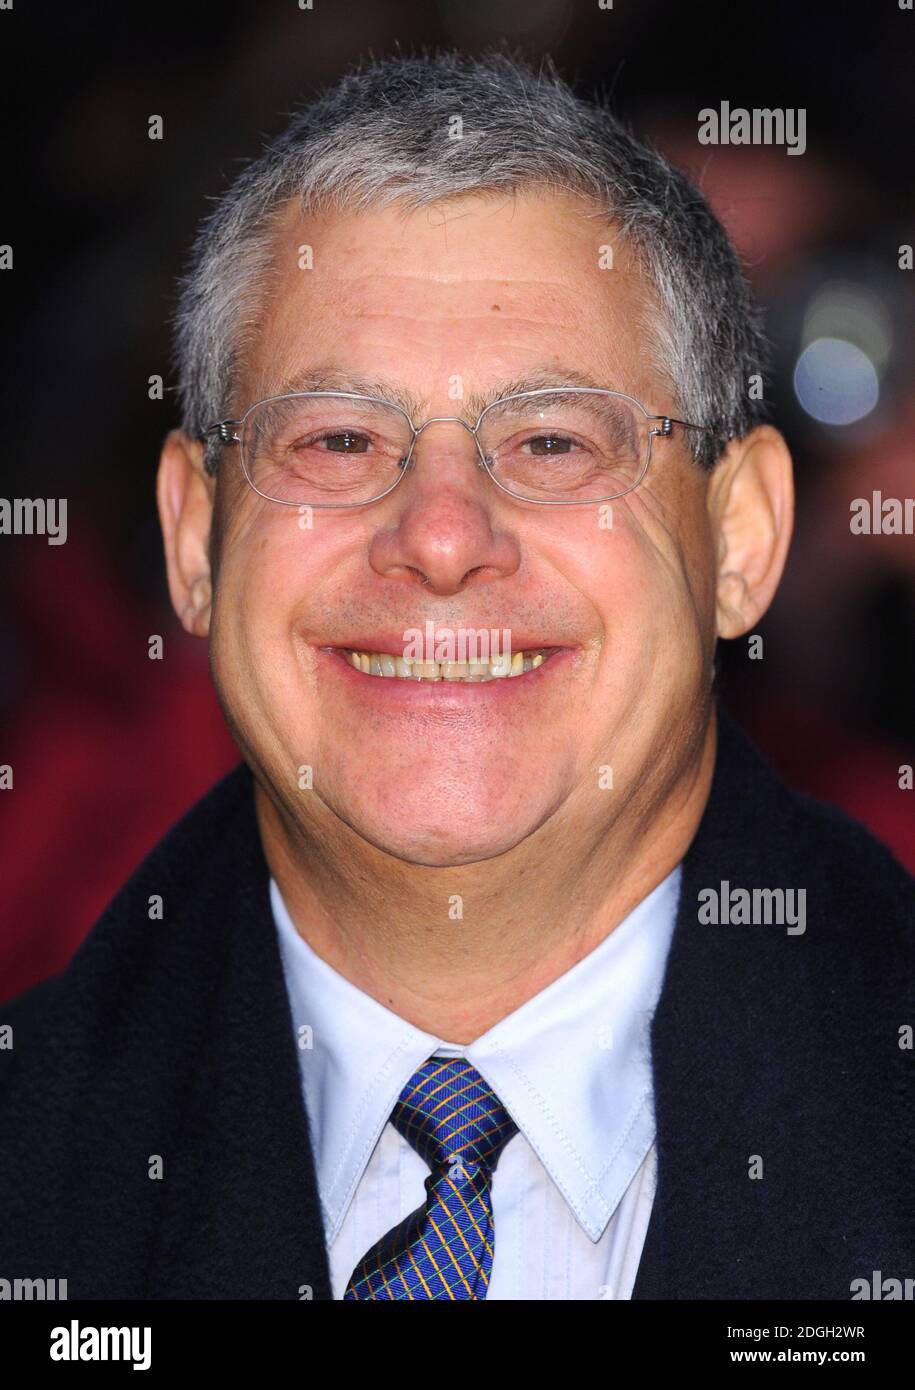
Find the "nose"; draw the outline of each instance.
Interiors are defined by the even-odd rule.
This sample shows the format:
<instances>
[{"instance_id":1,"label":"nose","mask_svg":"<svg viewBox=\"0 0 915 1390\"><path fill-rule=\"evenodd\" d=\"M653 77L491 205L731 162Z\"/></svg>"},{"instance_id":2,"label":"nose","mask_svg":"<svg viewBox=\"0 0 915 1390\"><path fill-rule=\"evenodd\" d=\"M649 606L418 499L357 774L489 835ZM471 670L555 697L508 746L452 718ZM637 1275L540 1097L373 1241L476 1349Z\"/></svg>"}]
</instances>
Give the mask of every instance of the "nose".
<instances>
[{"instance_id":1,"label":"nose","mask_svg":"<svg viewBox=\"0 0 915 1390\"><path fill-rule=\"evenodd\" d=\"M370 564L382 576L419 585L436 594L453 595L470 585L510 575L520 567L520 550L516 536L500 524L501 506L497 489L483 467L470 425L459 417L434 417L419 427L408 467L408 474L390 495L385 519L371 540ZM439 427L427 435L429 425Z\"/></svg>"}]
</instances>

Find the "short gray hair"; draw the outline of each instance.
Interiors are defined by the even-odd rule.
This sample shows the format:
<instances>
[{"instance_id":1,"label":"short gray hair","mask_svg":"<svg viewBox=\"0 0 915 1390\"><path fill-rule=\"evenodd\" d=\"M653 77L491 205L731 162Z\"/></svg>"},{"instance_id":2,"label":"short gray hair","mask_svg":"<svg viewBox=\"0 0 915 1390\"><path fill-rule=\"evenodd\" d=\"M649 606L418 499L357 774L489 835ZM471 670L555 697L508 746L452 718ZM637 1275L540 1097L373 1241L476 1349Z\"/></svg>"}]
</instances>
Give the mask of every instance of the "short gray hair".
<instances>
[{"instance_id":1,"label":"short gray hair","mask_svg":"<svg viewBox=\"0 0 915 1390\"><path fill-rule=\"evenodd\" d=\"M242 171L201 226L181 286L175 321L176 361L184 429L195 438L227 412L235 369L262 308L276 216L291 198L299 198L303 211L380 207L397 201L410 209L460 194L510 192L534 185L584 195L624 236L653 285L660 312L652 326L651 359L667 379L682 418L712 427L713 433L688 432L695 462L710 469L729 438L743 436L766 416L762 402L751 397L749 377L765 373L769 354L760 314L726 233L699 192L663 156L630 133L601 99L583 100L559 77L549 59L537 71L502 51L475 57L448 52L417 56L392 56L357 67L293 116L284 132ZM459 115L462 138L449 138L449 123Z\"/></svg>"}]
</instances>

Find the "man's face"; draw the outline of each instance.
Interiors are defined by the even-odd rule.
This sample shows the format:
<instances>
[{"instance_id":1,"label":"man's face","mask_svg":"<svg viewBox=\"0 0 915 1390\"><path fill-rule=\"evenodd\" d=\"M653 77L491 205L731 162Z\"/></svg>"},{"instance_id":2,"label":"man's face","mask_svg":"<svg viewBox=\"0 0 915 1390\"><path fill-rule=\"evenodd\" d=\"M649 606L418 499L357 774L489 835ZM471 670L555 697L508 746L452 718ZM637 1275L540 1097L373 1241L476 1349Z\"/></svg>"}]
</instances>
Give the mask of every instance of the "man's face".
<instances>
[{"instance_id":1,"label":"man's face","mask_svg":"<svg viewBox=\"0 0 915 1390\"><path fill-rule=\"evenodd\" d=\"M352 511L314 511L310 530L296 509L264 500L248 487L232 451L223 452L217 496L219 563L211 628L211 663L224 706L242 742L298 824L318 830L343 823L376 846L412 864L473 863L512 849L548 821L559 834L594 843L634 797L648 807L676 774L676 758L704 724L715 632L714 558L704 476L689 459L684 431L655 441L651 469L637 489L612 503L612 526L599 506L547 507L522 503L502 493L479 467L473 439L459 424L438 422L420 434L411 469L388 497ZM290 207L278 224L276 254L265 311L246 353L234 401L236 413L312 370L336 371L335 386L352 377L385 381L417 398L422 418L465 414L458 391L490 398L512 382L537 377L553 385L584 377L634 396L652 413L676 413L670 391L650 360L646 324L652 311L646 282L604 222L585 218L577 201L536 191L502 200L468 197L406 213L401 208L307 219ZM539 667L517 677L470 683L416 681L359 672L344 658L346 650L397 652L409 631L429 622L437 629L509 629L514 649L555 649ZM613 243L615 269L602 269L600 247ZM313 270L298 266L301 245L313 247ZM298 789L302 764L312 768L313 789Z\"/></svg>"}]
</instances>

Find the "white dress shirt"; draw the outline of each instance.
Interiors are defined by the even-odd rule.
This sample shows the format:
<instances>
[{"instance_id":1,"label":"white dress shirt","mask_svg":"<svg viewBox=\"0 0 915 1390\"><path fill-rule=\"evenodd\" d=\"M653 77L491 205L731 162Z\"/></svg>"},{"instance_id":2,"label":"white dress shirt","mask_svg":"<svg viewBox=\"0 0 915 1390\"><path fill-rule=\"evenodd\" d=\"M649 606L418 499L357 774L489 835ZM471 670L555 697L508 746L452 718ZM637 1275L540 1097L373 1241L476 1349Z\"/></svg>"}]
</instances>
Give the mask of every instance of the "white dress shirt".
<instances>
[{"instance_id":1,"label":"white dress shirt","mask_svg":"<svg viewBox=\"0 0 915 1390\"><path fill-rule=\"evenodd\" d=\"M580 1300L631 1298L655 1192L654 1112L648 1029L661 987L679 897L679 865L583 960L470 1044L454 1044L416 1028L348 981L313 951L296 930L274 879L269 888L300 1057L304 1101L310 1127L334 1296L340 1300L356 1264L378 1239L424 1203L428 1166L388 1120L401 1090L416 1069L432 1055L465 1057L492 1087L520 1130L504 1147L493 1177L494 1258L487 1299Z\"/></svg>"}]
</instances>

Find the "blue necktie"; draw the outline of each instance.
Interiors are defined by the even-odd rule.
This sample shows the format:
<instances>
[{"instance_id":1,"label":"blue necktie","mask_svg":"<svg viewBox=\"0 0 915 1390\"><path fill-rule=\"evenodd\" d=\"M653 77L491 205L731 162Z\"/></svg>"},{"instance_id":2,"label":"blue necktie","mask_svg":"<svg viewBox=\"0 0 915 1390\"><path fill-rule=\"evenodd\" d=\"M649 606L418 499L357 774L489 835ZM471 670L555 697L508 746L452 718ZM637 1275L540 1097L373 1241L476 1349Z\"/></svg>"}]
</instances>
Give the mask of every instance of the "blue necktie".
<instances>
[{"instance_id":1,"label":"blue necktie","mask_svg":"<svg viewBox=\"0 0 915 1390\"><path fill-rule=\"evenodd\" d=\"M485 1299L492 1269L494 1234L491 1194L492 1175L504 1146L518 1129L482 1076L465 1060L431 1057L416 1071L403 1089L390 1120L432 1170L425 1183L427 1202L379 1240L364 1256L350 1278L343 1300L372 1300Z\"/></svg>"}]
</instances>

